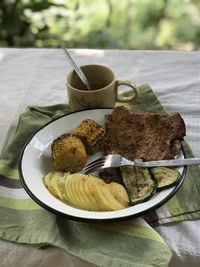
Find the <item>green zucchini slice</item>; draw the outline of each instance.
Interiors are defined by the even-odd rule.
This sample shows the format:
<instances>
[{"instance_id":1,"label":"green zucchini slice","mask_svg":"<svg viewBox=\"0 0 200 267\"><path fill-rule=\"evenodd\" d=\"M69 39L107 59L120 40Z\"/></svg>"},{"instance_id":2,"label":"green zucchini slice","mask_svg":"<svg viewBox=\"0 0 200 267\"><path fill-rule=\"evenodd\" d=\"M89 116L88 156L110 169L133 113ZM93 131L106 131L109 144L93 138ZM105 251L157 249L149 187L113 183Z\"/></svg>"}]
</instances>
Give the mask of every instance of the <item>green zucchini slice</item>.
<instances>
[{"instance_id":1,"label":"green zucchini slice","mask_svg":"<svg viewBox=\"0 0 200 267\"><path fill-rule=\"evenodd\" d=\"M155 179L157 180L158 184L158 189L159 191L165 189L169 188L177 184L179 181L181 177L180 173L175 169L173 169L165 167L155 167L157 168L152 168L151 171Z\"/></svg>"},{"instance_id":2,"label":"green zucchini slice","mask_svg":"<svg viewBox=\"0 0 200 267\"><path fill-rule=\"evenodd\" d=\"M157 182L151 175L148 169L147 168L143 168L127 166L123 166L122 168L121 166L121 173L123 181L123 183L127 191L130 201L130 205L135 205L148 200L154 195L157 189Z\"/></svg>"}]
</instances>

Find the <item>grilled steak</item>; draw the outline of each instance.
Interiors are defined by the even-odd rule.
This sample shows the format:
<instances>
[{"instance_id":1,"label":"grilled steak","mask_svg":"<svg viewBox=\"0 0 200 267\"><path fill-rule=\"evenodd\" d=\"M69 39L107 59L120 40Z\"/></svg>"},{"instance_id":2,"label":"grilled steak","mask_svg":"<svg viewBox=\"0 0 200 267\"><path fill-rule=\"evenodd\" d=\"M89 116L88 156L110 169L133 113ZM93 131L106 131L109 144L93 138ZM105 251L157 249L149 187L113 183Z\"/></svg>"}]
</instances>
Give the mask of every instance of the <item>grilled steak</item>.
<instances>
[{"instance_id":1,"label":"grilled steak","mask_svg":"<svg viewBox=\"0 0 200 267\"><path fill-rule=\"evenodd\" d=\"M134 112L121 106L115 108L112 113L113 114L106 115L105 122L105 126L107 138L105 149L106 154L113 154L115 153L120 154L130 160L142 158L145 161L167 159L173 158L178 155L181 149L181 141L186 133L184 121L178 113L168 114L145 112Z\"/></svg>"},{"instance_id":2,"label":"grilled steak","mask_svg":"<svg viewBox=\"0 0 200 267\"><path fill-rule=\"evenodd\" d=\"M118 183L122 183L122 180L120 168L116 168L112 167L111 168L103 169L99 172L99 177L105 181L107 183L115 182Z\"/></svg>"}]
</instances>

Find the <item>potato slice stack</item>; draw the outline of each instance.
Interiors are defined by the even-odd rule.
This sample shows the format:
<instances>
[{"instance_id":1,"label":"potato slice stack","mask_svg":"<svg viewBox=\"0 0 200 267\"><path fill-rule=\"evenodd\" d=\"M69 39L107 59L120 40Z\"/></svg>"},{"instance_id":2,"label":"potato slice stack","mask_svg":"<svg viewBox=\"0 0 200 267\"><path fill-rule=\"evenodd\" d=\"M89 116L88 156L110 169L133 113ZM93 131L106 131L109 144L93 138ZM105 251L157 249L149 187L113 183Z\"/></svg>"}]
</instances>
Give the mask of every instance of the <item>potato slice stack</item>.
<instances>
[{"instance_id":1,"label":"potato slice stack","mask_svg":"<svg viewBox=\"0 0 200 267\"><path fill-rule=\"evenodd\" d=\"M122 185L114 182L107 184L99 178L95 177L91 175L85 175L81 173L76 173L72 174L63 172L49 172L44 178L44 182L47 188L53 195L66 203L78 208L90 211L109 211L120 210L128 207L129 203L129 198L125 189Z\"/></svg>"}]
</instances>

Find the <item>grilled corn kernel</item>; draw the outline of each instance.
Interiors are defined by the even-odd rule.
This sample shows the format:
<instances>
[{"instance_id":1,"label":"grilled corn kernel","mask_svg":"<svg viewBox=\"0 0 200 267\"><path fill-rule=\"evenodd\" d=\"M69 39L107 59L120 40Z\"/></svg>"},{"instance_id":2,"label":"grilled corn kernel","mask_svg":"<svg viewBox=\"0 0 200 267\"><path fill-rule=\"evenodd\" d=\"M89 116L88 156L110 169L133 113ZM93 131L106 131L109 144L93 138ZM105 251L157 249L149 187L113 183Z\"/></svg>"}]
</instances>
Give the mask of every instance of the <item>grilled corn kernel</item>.
<instances>
[{"instance_id":1,"label":"grilled corn kernel","mask_svg":"<svg viewBox=\"0 0 200 267\"><path fill-rule=\"evenodd\" d=\"M103 129L98 123L93 120L89 119L85 119L87 120L83 120L72 132L72 134L80 138L84 144L87 152L88 154L92 154L97 151L101 149L104 145L105 141L105 134Z\"/></svg>"},{"instance_id":2,"label":"grilled corn kernel","mask_svg":"<svg viewBox=\"0 0 200 267\"><path fill-rule=\"evenodd\" d=\"M81 171L86 164L87 160L87 155L85 147L83 143L78 137L70 135L71 134L67 134L61 136L53 141L52 147L52 158L54 167L58 170L63 171L67 171L72 173Z\"/></svg>"}]
</instances>

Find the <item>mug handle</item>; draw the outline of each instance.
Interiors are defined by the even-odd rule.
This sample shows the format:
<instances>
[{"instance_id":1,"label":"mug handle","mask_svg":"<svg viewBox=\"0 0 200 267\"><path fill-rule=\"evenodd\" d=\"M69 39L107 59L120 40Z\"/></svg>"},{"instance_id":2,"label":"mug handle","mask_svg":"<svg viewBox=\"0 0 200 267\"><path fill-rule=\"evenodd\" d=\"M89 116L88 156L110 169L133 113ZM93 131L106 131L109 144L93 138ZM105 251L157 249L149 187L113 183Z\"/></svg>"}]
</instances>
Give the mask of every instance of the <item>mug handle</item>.
<instances>
[{"instance_id":1,"label":"mug handle","mask_svg":"<svg viewBox=\"0 0 200 267\"><path fill-rule=\"evenodd\" d=\"M129 102L129 101L137 99L138 95L138 88L135 83L132 83L134 82L128 80L126 81L117 80L116 83L115 89L116 91L116 100L120 102ZM118 88L120 85L124 85L129 87L134 91L133 95L129 96L120 96L118 92Z\"/></svg>"}]
</instances>

